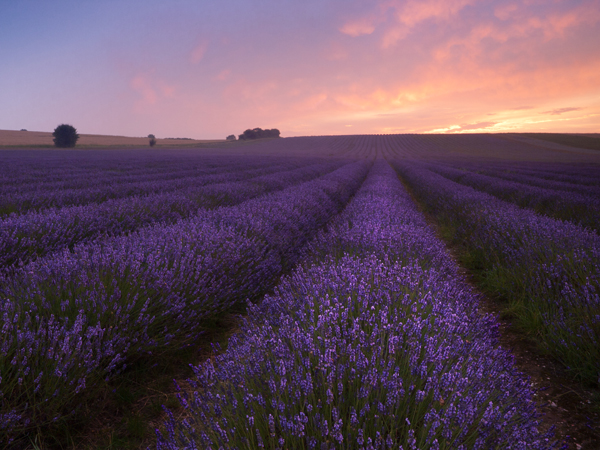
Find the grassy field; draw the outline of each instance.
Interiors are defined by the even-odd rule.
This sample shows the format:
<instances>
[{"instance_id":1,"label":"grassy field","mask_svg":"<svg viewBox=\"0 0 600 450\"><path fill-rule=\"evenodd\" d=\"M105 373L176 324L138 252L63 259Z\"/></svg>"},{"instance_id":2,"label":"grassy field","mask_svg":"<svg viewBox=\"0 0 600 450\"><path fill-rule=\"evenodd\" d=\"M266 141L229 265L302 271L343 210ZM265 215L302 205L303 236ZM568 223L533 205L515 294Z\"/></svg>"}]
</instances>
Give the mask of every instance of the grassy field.
<instances>
[{"instance_id":1,"label":"grassy field","mask_svg":"<svg viewBox=\"0 0 600 450\"><path fill-rule=\"evenodd\" d=\"M52 132L29 131L0 130L0 147L54 147ZM145 147L149 146L149 139L146 137L132 137L103 135L81 134L77 144L77 148L98 147ZM210 146L227 144L227 141L223 140L166 139L156 138L156 147L192 146L204 145L209 144Z\"/></svg>"}]
</instances>

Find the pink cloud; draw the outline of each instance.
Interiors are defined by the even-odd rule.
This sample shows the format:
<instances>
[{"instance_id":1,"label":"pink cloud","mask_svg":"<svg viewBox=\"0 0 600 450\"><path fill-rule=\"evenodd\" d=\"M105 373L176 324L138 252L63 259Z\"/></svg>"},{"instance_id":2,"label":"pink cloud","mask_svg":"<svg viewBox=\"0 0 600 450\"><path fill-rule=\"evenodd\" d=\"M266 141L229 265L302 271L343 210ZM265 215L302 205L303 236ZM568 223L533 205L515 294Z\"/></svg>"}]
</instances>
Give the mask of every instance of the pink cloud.
<instances>
[{"instance_id":1,"label":"pink cloud","mask_svg":"<svg viewBox=\"0 0 600 450\"><path fill-rule=\"evenodd\" d=\"M360 19L348 22L341 27L339 31L345 34L349 35L353 37L357 37L363 35L368 35L372 33L375 29L374 19L370 17L360 18Z\"/></svg>"},{"instance_id":2,"label":"pink cloud","mask_svg":"<svg viewBox=\"0 0 600 450\"><path fill-rule=\"evenodd\" d=\"M384 34L381 43L382 47L385 49L389 48L396 44L399 41L403 40L410 32L410 28L407 26L402 24L398 24L387 29Z\"/></svg>"},{"instance_id":3,"label":"pink cloud","mask_svg":"<svg viewBox=\"0 0 600 450\"><path fill-rule=\"evenodd\" d=\"M278 85L277 81L266 79L258 81L249 81L244 78L239 78L225 88L223 92L226 97L239 101L261 101L265 102L261 106L272 103L272 93L277 90Z\"/></svg>"},{"instance_id":4,"label":"pink cloud","mask_svg":"<svg viewBox=\"0 0 600 450\"><path fill-rule=\"evenodd\" d=\"M508 3L506 4L502 4L497 6L494 10L494 14L498 19L503 20L507 20L513 17L516 12L518 11L519 7L516 3Z\"/></svg>"},{"instance_id":5,"label":"pink cloud","mask_svg":"<svg viewBox=\"0 0 600 450\"><path fill-rule=\"evenodd\" d=\"M571 10L564 12L558 12L551 15L548 19L546 27L547 33L552 36L564 37L565 31L579 26L583 24L594 24L600 22L600 1L590 1L582 4Z\"/></svg>"},{"instance_id":6,"label":"pink cloud","mask_svg":"<svg viewBox=\"0 0 600 450\"><path fill-rule=\"evenodd\" d=\"M408 36L413 28L425 21L430 20L434 20L438 22L451 20L464 8L469 5L477 2L477 0L411 0L403 2L395 0L381 2L380 7L382 15L386 15L388 10L392 10L394 13L395 23L389 24L384 34L382 45L383 48L388 48L394 45Z\"/></svg>"},{"instance_id":7,"label":"pink cloud","mask_svg":"<svg viewBox=\"0 0 600 450\"><path fill-rule=\"evenodd\" d=\"M213 122L242 123L239 132L248 127L278 127L285 133L287 128L308 134L344 132L349 123L357 133L397 130L452 132L501 131L540 119L540 105L566 113L568 106L600 85L600 60L590 58L582 40L590 35L595 19L583 16L578 7L568 7L563 3L527 5L519 1L500 7L470 0L443 2L438 0L411 1L381 1L358 17L345 17L344 23L331 19L331 33L300 42L292 59L272 51L278 45L258 47L232 40L226 47L221 38L211 36L211 47L222 45L224 49L211 53L202 89L189 78L187 88L195 93L186 116L201 115L210 108ZM168 94L158 81L148 77L133 84L145 105L158 104ZM197 63L204 60L208 45L208 39L195 48ZM255 48L263 49L256 60L244 59ZM561 112L543 118L558 120ZM577 22L589 27L580 31ZM558 44L548 39L565 40ZM364 39L347 38L370 36Z\"/></svg>"},{"instance_id":8,"label":"pink cloud","mask_svg":"<svg viewBox=\"0 0 600 450\"><path fill-rule=\"evenodd\" d=\"M195 65L199 63L203 59L206 52L208 48L209 43L207 39L196 46L190 54L190 55L189 59L191 63Z\"/></svg>"},{"instance_id":9,"label":"pink cloud","mask_svg":"<svg viewBox=\"0 0 600 450\"><path fill-rule=\"evenodd\" d=\"M300 104L296 105L295 110L313 110L316 108L321 106L328 99L328 95L325 93L319 93L321 94L312 95L304 99Z\"/></svg>"},{"instance_id":10,"label":"pink cloud","mask_svg":"<svg viewBox=\"0 0 600 450\"><path fill-rule=\"evenodd\" d=\"M396 7L398 21L410 27L412 27L426 20L433 19L444 21L450 20L459 12L464 8L469 5L477 2L477 0L412 0L402 3Z\"/></svg>"},{"instance_id":11,"label":"pink cloud","mask_svg":"<svg viewBox=\"0 0 600 450\"><path fill-rule=\"evenodd\" d=\"M172 86L167 84L163 82L158 82L158 87L163 97L168 98L173 98L176 90L175 86Z\"/></svg>"},{"instance_id":12,"label":"pink cloud","mask_svg":"<svg viewBox=\"0 0 600 450\"><path fill-rule=\"evenodd\" d=\"M545 9L538 5L515 2L497 5L489 15L480 17L478 23L470 34L473 41L489 37L498 42L506 42L510 39L530 37L541 31L546 40L563 37L566 31L584 24L594 24L600 21L600 0L588 0L579 5L571 7L566 10L558 5L545 5ZM382 0L374 6L372 11L363 17L354 18L345 24L339 31L352 36L359 36L365 34L371 34L378 28L382 29L381 47L388 49L406 38L418 26L429 20L455 26L458 32L469 30L466 23L462 26L459 15L467 6L484 5L480 0ZM493 18L500 19L501 23L493 23Z\"/></svg>"},{"instance_id":13,"label":"pink cloud","mask_svg":"<svg viewBox=\"0 0 600 450\"><path fill-rule=\"evenodd\" d=\"M176 91L176 87L161 80L153 80L150 75L140 74L131 79L130 86L140 96L134 107L139 110L144 109L150 106L156 105L161 98L173 98Z\"/></svg>"},{"instance_id":14,"label":"pink cloud","mask_svg":"<svg viewBox=\"0 0 600 450\"><path fill-rule=\"evenodd\" d=\"M138 75L131 80L130 85L133 89L141 95L143 103L151 105L155 104L157 100L157 94L155 90L151 85L147 78L142 75Z\"/></svg>"},{"instance_id":15,"label":"pink cloud","mask_svg":"<svg viewBox=\"0 0 600 450\"><path fill-rule=\"evenodd\" d=\"M332 42L329 47L325 49L323 53L325 58L331 61L339 61L347 59L349 54L346 48L337 42Z\"/></svg>"},{"instance_id":16,"label":"pink cloud","mask_svg":"<svg viewBox=\"0 0 600 450\"><path fill-rule=\"evenodd\" d=\"M223 81L227 80L230 76L231 74L231 70L229 69L224 69L214 78L219 81Z\"/></svg>"}]
</instances>

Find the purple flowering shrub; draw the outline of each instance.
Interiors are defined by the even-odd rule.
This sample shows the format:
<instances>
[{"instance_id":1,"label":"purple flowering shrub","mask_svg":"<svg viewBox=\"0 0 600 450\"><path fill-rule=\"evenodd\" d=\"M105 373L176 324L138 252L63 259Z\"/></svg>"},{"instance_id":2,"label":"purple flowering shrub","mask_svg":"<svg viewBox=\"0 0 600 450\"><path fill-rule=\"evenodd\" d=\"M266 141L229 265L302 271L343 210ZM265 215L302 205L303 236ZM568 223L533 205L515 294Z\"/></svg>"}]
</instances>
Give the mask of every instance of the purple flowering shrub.
<instances>
[{"instance_id":1,"label":"purple flowering shrub","mask_svg":"<svg viewBox=\"0 0 600 450\"><path fill-rule=\"evenodd\" d=\"M468 253L470 264L483 274L485 288L508 300L519 324L537 337L542 348L562 362L574 375L592 383L600 383L600 237L594 232L571 223L539 215L534 212L503 201L467 186L455 183L417 164L397 161L395 167L427 207L449 231L454 241Z\"/></svg>"},{"instance_id":2,"label":"purple flowering shrub","mask_svg":"<svg viewBox=\"0 0 600 450\"><path fill-rule=\"evenodd\" d=\"M518 175L513 175L510 180L454 168L439 164L427 164L427 168L453 181L493 195L499 198L548 216L570 221L581 226L593 228L596 232L600 230L600 208L599 204L600 190L596 189L594 194L574 192L577 185L571 185L562 189L558 189L547 181L543 187L527 184L528 179ZM478 166L475 166L473 170L477 170Z\"/></svg>"},{"instance_id":3,"label":"purple flowering shrub","mask_svg":"<svg viewBox=\"0 0 600 450\"><path fill-rule=\"evenodd\" d=\"M527 380L514 370L511 357L496 344L496 323L492 317L478 314L477 299L459 277L456 268L386 162L378 161L363 186L339 217L310 245L301 265L258 305L251 305L239 333L231 338L225 352L194 368L195 376L179 398L186 411L181 421L170 415L163 433L157 432L159 449L203 448L212 449L288 448L429 449L552 448L548 435L539 434L537 415Z\"/></svg>"},{"instance_id":4,"label":"purple flowering shrub","mask_svg":"<svg viewBox=\"0 0 600 450\"><path fill-rule=\"evenodd\" d=\"M2 306L3 351L0 355L1 385L0 417L4 418L0 440L10 440L35 427L40 429L75 412L78 403L94 395L95 381L116 376L132 359L188 344L201 334L206 319L247 298L255 299L272 286L283 270L297 258L299 248L344 206L363 181L370 163L364 161L346 165L319 178L230 207L201 212L194 216L171 225L158 224L127 235L99 240L41 258L0 279Z\"/></svg>"},{"instance_id":5,"label":"purple flowering shrub","mask_svg":"<svg viewBox=\"0 0 600 450\"><path fill-rule=\"evenodd\" d=\"M97 203L31 212L21 215L12 215L0 221L0 267L9 266L15 262L24 263L50 253L104 236L123 234L154 223L172 223L196 214L199 209L236 204L268 192L277 190L321 176L340 167L343 163L338 161L306 165L298 168L276 166L272 168L224 174L218 174L217 183L209 184L209 179L194 180L191 187L179 189L173 192L152 194L144 197L134 196ZM253 178L245 179L250 172Z\"/></svg>"},{"instance_id":6,"label":"purple flowering shrub","mask_svg":"<svg viewBox=\"0 0 600 450\"><path fill-rule=\"evenodd\" d=\"M517 164L510 162L492 164L488 163L484 164L478 163L474 164L471 160L467 167L472 170L510 180L518 180L529 185L542 187L548 189L573 191L584 194L599 195L600 182L598 178L598 166L588 164L545 163L533 162L521 162Z\"/></svg>"},{"instance_id":7,"label":"purple flowering shrub","mask_svg":"<svg viewBox=\"0 0 600 450\"><path fill-rule=\"evenodd\" d=\"M39 180L23 181L31 179L25 174L13 179L11 183L0 187L0 191L3 195L0 199L0 214L22 214L32 210L37 211L53 208L102 202L113 199L121 199L133 196L144 196L162 192L168 192L194 185L201 185L212 182L226 181L233 177L252 176L252 172L269 170L269 165L264 159L261 163L245 161L245 166L234 162L229 165L224 164L224 157L218 162L218 166L212 167L211 161L184 158L167 170L156 171L147 168L141 169L134 169L127 166L116 169L111 166L93 165L87 170L77 173L64 161L60 161L70 169L57 169L58 180L44 173ZM277 167L278 163L272 160L273 166Z\"/></svg>"},{"instance_id":8,"label":"purple flowering shrub","mask_svg":"<svg viewBox=\"0 0 600 450\"><path fill-rule=\"evenodd\" d=\"M195 149L161 149L152 154L137 150L93 150L77 153L58 150L49 151L3 152L0 167L0 217L15 213L22 214L28 211L103 202L107 200L169 192L205 182L226 182L237 176L241 179L271 172L278 167L283 170L304 165L311 161L323 160L317 152L290 158L294 145L286 139L286 148L277 155L265 157L260 153L261 145L253 145L254 155L239 154L215 155L200 153ZM328 151L319 145L315 145L315 150ZM310 148L311 140L303 142Z\"/></svg>"}]
</instances>

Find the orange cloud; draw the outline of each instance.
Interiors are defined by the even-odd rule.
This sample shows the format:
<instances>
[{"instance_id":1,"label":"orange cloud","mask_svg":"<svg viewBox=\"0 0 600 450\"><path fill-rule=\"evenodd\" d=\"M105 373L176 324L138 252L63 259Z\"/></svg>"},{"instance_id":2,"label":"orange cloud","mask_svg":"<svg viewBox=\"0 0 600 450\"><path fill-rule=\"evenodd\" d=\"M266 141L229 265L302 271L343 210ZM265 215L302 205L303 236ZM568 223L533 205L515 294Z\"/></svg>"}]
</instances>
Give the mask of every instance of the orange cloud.
<instances>
[{"instance_id":1,"label":"orange cloud","mask_svg":"<svg viewBox=\"0 0 600 450\"><path fill-rule=\"evenodd\" d=\"M578 111L584 108L578 107L562 107L564 108L559 108L548 111L543 112L542 114L553 115L560 115L568 112L577 111Z\"/></svg>"}]
</instances>

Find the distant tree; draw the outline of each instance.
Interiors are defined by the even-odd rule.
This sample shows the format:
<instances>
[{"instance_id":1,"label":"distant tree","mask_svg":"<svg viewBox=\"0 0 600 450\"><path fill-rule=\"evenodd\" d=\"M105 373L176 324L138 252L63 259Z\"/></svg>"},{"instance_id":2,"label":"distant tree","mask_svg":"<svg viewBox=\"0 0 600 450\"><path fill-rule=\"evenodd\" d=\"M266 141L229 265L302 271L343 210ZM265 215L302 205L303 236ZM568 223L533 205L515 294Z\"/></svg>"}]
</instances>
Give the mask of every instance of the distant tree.
<instances>
[{"instance_id":1,"label":"distant tree","mask_svg":"<svg viewBox=\"0 0 600 450\"><path fill-rule=\"evenodd\" d=\"M234 141L236 140L236 136L232 134L232 135L227 136L226 140L229 141Z\"/></svg>"},{"instance_id":2,"label":"distant tree","mask_svg":"<svg viewBox=\"0 0 600 450\"><path fill-rule=\"evenodd\" d=\"M150 134L149 133L148 138L153 139L155 139L155 135L154 134Z\"/></svg>"},{"instance_id":3,"label":"distant tree","mask_svg":"<svg viewBox=\"0 0 600 450\"><path fill-rule=\"evenodd\" d=\"M27 129L22 129L19 131L27 131Z\"/></svg>"},{"instance_id":4,"label":"distant tree","mask_svg":"<svg viewBox=\"0 0 600 450\"><path fill-rule=\"evenodd\" d=\"M152 147L155 146L156 142L156 140L153 135L149 135L152 136L149 140L149 144L151 148Z\"/></svg>"},{"instance_id":5,"label":"distant tree","mask_svg":"<svg viewBox=\"0 0 600 450\"><path fill-rule=\"evenodd\" d=\"M75 128L71 125L65 124L61 124L54 130L53 134L54 138L53 140L56 147L65 148L75 147L75 145L79 137Z\"/></svg>"}]
</instances>

